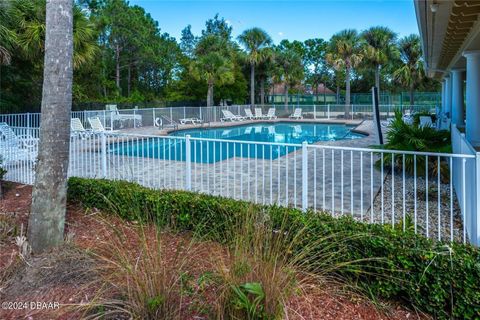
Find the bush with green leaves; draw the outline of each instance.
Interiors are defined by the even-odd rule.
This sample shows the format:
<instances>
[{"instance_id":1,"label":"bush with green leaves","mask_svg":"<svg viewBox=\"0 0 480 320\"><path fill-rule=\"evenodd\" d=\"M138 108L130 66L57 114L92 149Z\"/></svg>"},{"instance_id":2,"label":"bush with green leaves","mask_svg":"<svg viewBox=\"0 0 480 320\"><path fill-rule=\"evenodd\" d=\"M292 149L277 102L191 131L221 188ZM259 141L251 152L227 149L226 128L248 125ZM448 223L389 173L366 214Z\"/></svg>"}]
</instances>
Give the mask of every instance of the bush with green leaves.
<instances>
[{"instance_id":1,"label":"bush with green leaves","mask_svg":"<svg viewBox=\"0 0 480 320\"><path fill-rule=\"evenodd\" d=\"M310 246L309 255L315 256L314 244L320 239L344 237L345 241L340 242L322 243L318 250L330 250L337 255L338 262L360 261L354 268L344 268L336 271L373 296L388 299L402 299L408 301L413 306L431 314L438 319L480 319L480 250L470 245L436 242L416 234L409 228L404 233L401 224L394 227L361 223L347 217L333 218L329 215L316 212L304 213L296 209L273 206L263 206L220 197L181 191L162 191L149 189L134 183L115 181L73 178L69 180L68 197L70 202L77 202L88 208L96 208L106 213L116 214L128 220L151 221L175 231L189 231L194 234L224 243L228 242L231 224L254 209L269 218L274 225L288 224L292 230L305 228L301 241L292 250L302 251L305 246ZM346 246L349 250L342 250Z\"/></svg>"},{"instance_id":2,"label":"bush with green leaves","mask_svg":"<svg viewBox=\"0 0 480 320\"><path fill-rule=\"evenodd\" d=\"M401 111L396 111L395 116L388 129L386 136L386 144L376 147L380 149L413 151L439 153L451 153L451 144L449 131L443 130L437 130L434 128L426 126L420 126L417 124L408 124L403 121ZM446 179L449 175L448 163L444 159L440 158L439 164L438 157L434 156L424 157L426 156L403 155L387 153L383 153L383 165L388 168L392 168L392 156L394 165L397 170L403 170L403 161L405 161L405 170L407 174L415 174L415 166L417 176L425 176L425 170L428 169L429 175L436 176L439 166L442 177ZM382 166L382 159L377 160L377 166Z\"/></svg>"}]
</instances>

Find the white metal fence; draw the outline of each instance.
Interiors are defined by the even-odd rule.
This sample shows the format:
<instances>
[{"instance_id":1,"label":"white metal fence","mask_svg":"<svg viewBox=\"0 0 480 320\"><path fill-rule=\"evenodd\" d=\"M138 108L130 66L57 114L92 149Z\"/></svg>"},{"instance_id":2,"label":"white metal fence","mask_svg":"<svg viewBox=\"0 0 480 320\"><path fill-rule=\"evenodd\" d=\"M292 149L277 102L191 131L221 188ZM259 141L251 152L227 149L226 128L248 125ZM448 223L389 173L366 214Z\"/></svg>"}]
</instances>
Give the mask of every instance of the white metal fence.
<instances>
[{"instance_id":1,"label":"white metal fence","mask_svg":"<svg viewBox=\"0 0 480 320\"><path fill-rule=\"evenodd\" d=\"M197 107L177 107L155 108L131 109L123 109L118 111L98 110L72 111L72 118L79 118L85 127L89 128L88 118L99 117L105 128L114 129L129 128L143 126L154 126L156 118L161 117L177 123L182 119L189 118L197 118L207 122L219 122L222 117L222 110L227 109L237 115L245 116L245 109L251 107L248 105L235 105L231 106ZM372 105L352 105L348 106L348 113L346 113L346 106L330 104L324 105L304 105L300 106L292 105L285 106L286 105L266 105L262 107L262 111L265 115L269 108L274 107L276 111L276 116L282 118L286 118L294 112L294 109L298 107L302 108L304 118L309 119L345 119L349 120L360 119L373 119ZM22 114L0 114L0 122L5 122L11 126L15 127L36 128L40 127L40 113L24 113ZM404 106L397 105L380 105L380 117L385 118L393 116L394 111L398 109L405 111L417 112L422 111L430 111L435 112L430 105L425 105Z\"/></svg>"},{"instance_id":2,"label":"white metal fence","mask_svg":"<svg viewBox=\"0 0 480 320\"><path fill-rule=\"evenodd\" d=\"M477 241L477 225L472 225L470 216L472 191L477 189L479 179L468 170L477 168L480 158L478 154L445 154L343 147L327 145L290 144L168 136L152 136L133 134L105 132L71 136L69 176L133 181L152 188L189 190L266 204L275 204L328 212L334 216L349 215L360 221L401 226L404 230L409 229L434 239L450 241ZM5 167L8 171L6 180L30 184L34 181L36 149L12 144L4 149ZM38 137L38 129L26 128L15 128L16 133Z\"/></svg>"}]
</instances>

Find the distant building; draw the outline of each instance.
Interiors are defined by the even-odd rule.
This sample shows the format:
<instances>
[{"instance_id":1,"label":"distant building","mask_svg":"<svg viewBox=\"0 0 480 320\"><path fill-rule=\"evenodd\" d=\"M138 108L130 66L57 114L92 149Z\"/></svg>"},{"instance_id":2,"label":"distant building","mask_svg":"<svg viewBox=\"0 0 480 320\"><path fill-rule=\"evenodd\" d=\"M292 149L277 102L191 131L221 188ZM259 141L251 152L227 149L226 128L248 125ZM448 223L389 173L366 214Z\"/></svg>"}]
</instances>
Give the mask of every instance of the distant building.
<instances>
[{"instance_id":1,"label":"distant building","mask_svg":"<svg viewBox=\"0 0 480 320\"><path fill-rule=\"evenodd\" d=\"M320 95L327 94L327 95L331 94L335 94L336 93L323 85L325 84L319 84L317 88L317 91L310 85L298 85L293 88L294 89L289 89L304 95L313 95L317 92L319 96ZM272 95L280 95L285 93L285 84L283 83L278 83L271 87L269 94Z\"/></svg>"}]
</instances>

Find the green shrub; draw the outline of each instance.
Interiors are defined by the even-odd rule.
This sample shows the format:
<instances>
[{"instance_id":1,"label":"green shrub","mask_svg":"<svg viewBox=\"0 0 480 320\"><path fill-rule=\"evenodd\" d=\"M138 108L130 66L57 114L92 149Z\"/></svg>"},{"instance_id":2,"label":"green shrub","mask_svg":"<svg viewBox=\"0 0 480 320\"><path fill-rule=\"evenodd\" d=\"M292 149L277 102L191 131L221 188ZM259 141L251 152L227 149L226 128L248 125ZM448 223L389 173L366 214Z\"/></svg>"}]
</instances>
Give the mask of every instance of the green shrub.
<instances>
[{"instance_id":1,"label":"green shrub","mask_svg":"<svg viewBox=\"0 0 480 320\"><path fill-rule=\"evenodd\" d=\"M451 148L450 133L445 130L437 130L433 128L425 126L418 126L418 124L408 124L403 121L401 112L396 110L395 116L388 129L386 136L386 144L375 147L380 149L413 151L443 153L451 153ZM426 162L426 156L421 156L405 155L405 171L409 174L414 174L415 162L418 176L425 176ZM436 176L438 172L438 158L430 156L428 159L428 170L430 175ZM440 171L444 179L449 179L449 164L440 158ZM394 165L397 170L403 170L403 157L400 155L394 155ZM384 153L383 162L385 167L390 168L392 163L392 154ZM381 159L377 161L377 166L381 166Z\"/></svg>"},{"instance_id":2,"label":"green shrub","mask_svg":"<svg viewBox=\"0 0 480 320\"><path fill-rule=\"evenodd\" d=\"M358 267L342 269L342 276L349 278L375 296L386 299L395 298L405 299L414 306L441 319L453 318L472 319L480 317L480 251L470 245L437 243L409 231L403 232L401 226L394 228L387 226L359 223L348 217L334 218L326 214L309 212L305 213L295 209L272 206L263 206L219 197L180 191L159 191L146 188L133 183L114 181L70 178L68 194L69 201L79 202L88 208L96 208L107 213L115 213L128 220L154 221L164 227L169 227L177 231L189 231L222 242L227 242L230 225L241 216L252 210L262 211L275 224L287 223L293 228L307 228L303 241L294 250L302 250L303 246L313 243L320 237L345 235L346 240L341 242L343 247L347 241L349 250L340 250L341 254L338 258L348 262L360 259L361 273ZM327 247L334 252L338 251L337 242L333 241Z\"/></svg>"}]
</instances>

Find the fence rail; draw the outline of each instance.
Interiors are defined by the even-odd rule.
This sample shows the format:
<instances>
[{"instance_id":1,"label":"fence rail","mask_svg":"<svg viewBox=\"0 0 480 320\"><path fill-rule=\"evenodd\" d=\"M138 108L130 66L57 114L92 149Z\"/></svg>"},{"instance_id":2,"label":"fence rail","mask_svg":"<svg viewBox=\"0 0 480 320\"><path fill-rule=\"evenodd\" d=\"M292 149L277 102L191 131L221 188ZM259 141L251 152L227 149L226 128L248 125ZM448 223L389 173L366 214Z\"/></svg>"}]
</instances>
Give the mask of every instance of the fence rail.
<instances>
[{"instance_id":1,"label":"fence rail","mask_svg":"<svg viewBox=\"0 0 480 320\"><path fill-rule=\"evenodd\" d=\"M454 154L356 148L317 144L291 144L168 136L156 136L107 132L71 136L69 176L133 181L151 188L187 190L217 195L264 204L273 204L295 207L305 210L325 211L334 216L349 215L362 222L387 224L411 230L430 238L445 241L477 242L477 226L466 216L470 209L468 191L477 190L478 181L469 170L476 169L480 158L478 154ZM30 184L34 183L34 173L36 149L25 146L12 145L1 149L6 160L7 180ZM14 128L16 133L37 138L39 129L31 128Z\"/></svg>"},{"instance_id":2,"label":"fence rail","mask_svg":"<svg viewBox=\"0 0 480 320\"><path fill-rule=\"evenodd\" d=\"M165 123L175 122L179 123L182 119L195 118L201 119L204 122L219 122L223 116L221 111L226 109L237 115L246 116L245 109L252 108L248 105L234 105L232 106L197 107L176 107L154 108L132 109L122 109L118 111L100 110L94 110L74 111L70 114L72 118L79 118L85 127L89 127L88 118L98 117L104 126L112 130L116 129L129 128L143 126L156 126L156 118L162 118ZM355 104L347 106L337 104L315 105L301 105L304 118L309 119L345 119L349 120L362 119L373 119L373 114L372 104ZM25 113L23 114L0 114L0 122L4 122L14 127L37 128L40 126L41 118L40 113ZM435 106L429 105L403 105L388 104L380 106L380 117L385 118L392 117L395 110L399 109L405 112L435 112ZM276 114L279 118L286 118L291 115L298 106L294 105L286 106L282 104L271 104L269 105L259 106L264 114L271 108L275 108Z\"/></svg>"}]
</instances>

